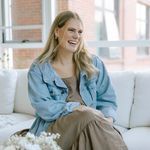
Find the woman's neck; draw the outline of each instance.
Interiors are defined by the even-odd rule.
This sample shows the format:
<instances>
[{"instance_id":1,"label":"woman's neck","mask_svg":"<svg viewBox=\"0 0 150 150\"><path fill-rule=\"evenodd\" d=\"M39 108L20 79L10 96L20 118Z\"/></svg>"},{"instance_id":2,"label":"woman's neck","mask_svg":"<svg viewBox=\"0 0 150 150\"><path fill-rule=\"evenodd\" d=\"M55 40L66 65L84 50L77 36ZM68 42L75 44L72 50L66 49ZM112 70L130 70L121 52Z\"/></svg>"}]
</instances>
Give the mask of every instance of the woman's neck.
<instances>
[{"instance_id":1,"label":"woman's neck","mask_svg":"<svg viewBox=\"0 0 150 150\"><path fill-rule=\"evenodd\" d=\"M52 62L52 65L55 70L57 73L61 78L65 78L73 76L77 75L76 74L76 70L75 63L73 61L73 57L66 55L68 56L60 55L61 56L57 55L56 59Z\"/></svg>"},{"instance_id":2,"label":"woman's neck","mask_svg":"<svg viewBox=\"0 0 150 150\"><path fill-rule=\"evenodd\" d=\"M74 64L73 57L73 53L67 53L61 52L61 54L58 52L56 57L54 61L56 63L58 63L62 65L69 65Z\"/></svg>"}]
</instances>

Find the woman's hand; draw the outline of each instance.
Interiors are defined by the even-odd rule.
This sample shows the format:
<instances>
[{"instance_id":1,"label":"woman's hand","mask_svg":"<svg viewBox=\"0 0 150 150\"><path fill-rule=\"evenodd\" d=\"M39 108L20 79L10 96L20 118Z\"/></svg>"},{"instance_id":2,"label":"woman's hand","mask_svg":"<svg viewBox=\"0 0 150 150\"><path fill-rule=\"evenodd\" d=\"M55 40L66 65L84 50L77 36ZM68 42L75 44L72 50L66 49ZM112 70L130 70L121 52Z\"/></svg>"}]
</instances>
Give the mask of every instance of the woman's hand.
<instances>
[{"instance_id":1,"label":"woman's hand","mask_svg":"<svg viewBox=\"0 0 150 150\"><path fill-rule=\"evenodd\" d=\"M111 117L105 118L107 117L103 118L106 120L111 124L113 124L113 118Z\"/></svg>"},{"instance_id":2,"label":"woman's hand","mask_svg":"<svg viewBox=\"0 0 150 150\"><path fill-rule=\"evenodd\" d=\"M108 118L104 117L104 114L100 111L90 107L83 105L81 105L75 108L74 109L75 112L76 110L79 111L89 111L95 114L96 115L97 115L102 117L111 124L113 124L113 118L111 117L106 117Z\"/></svg>"},{"instance_id":3,"label":"woman's hand","mask_svg":"<svg viewBox=\"0 0 150 150\"><path fill-rule=\"evenodd\" d=\"M103 113L99 110L97 110L93 108L83 105L81 105L77 107L73 110L76 111L76 110L79 111L88 111L94 113L94 114L99 116L104 117Z\"/></svg>"}]
</instances>

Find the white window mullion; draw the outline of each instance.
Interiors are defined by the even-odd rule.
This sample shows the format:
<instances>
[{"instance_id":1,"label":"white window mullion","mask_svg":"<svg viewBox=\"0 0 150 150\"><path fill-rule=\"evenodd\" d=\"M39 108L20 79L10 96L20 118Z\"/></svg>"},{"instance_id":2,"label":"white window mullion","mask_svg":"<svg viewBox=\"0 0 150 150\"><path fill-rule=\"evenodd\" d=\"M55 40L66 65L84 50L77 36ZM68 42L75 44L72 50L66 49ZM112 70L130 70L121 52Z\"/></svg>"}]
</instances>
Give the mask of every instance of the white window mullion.
<instances>
[{"instance_id":1,"label":"white window mullion","mask_svg":"<svg viewBox=\"0 0 150 150\"><path fill-rule=\"evenodd\" d=\"M120 40L118 41L87 41L86 43L88 47L92 47L96 48L103 47L150 47L150 40Z\"/></svg>"},{"instance_id":2,"label":"white window mullion","mask_svg":"<svg viewBox=\"0 0 150 150\"><path fill-rule=\"evenodd\" d=\"M14 26L0 26L0 29L4 29L2 30L6 29L19 30L24 30L37 29L42 29L43 25L42 24L39 24L35 25L28 25Z\"/></svg>"},{"instance_id":3,"label":"white window mullion","mask_svg":"<svg viewBox=\"0 0 150 150\"><path fill-rule=\"evenodd\" d=\"M112 40L119 41L120 37L119 39L119 33L117 24L114 13L107 11L105 11L104 17L106 25L106 29L107 37L108 41L114 41ZM109 51L109 57L112 58L121 58L122 54L122 50L121 52L120 48L116 47L112 47L114 48L110 48Z\"/></svg>"},{"instance_id":4,"label":"white window mullion","mask_svg":"<svg viewBox=\"0 0 150 150\"><path fill-rule=\"evenodd\" d=\"M5 17L5 26L12 26L11 12L11 0L5 0L4 3ZM12 29L10 29L12 28L8 29L7 28L5 37L6 39L4 40L9 41L7 40L12 40Z\"/></svg>"},{"instance_id":5,"label":"white window mullion","mask_svg":"<svg viewBox=\"0 0 150 150\"><path fill-rule=\"evenodd\" d=\"M41 12L43 12L42 17L43 15L43 40L44 44L46 43L50 29L52 22L53 21L56 14L56 1L54 0L49 1L47 0L43 0L42 3L43 8L42 6L43 11Z\"/></svg>"},{"instance_id":6,"label":"white window mullion","mask_svg":"<svg viewBox=\"0 0 150 150\"><path fill-rule=\"evenodd\" d=\"M105 47L109 48L107 47L150 47L150 40L120 40L118 41L87 41L86 44L88 47L96 48ZM43 43L39 43L41 42L37 43L17 43L11 44L13 43L5 44L1 44L1 48L20 48L21 51L21 48L43 48Z\"/></svg>"},{"instance_id":7,"label":"white window mullion","mask_svg":"<svg viewBox=\"0 0 150 150\"><path fill-rule=\"evenodd\" d=\"M2 26L2 1L0 1L0 26ZM0 45L2 42L2 30L0 28Z\"/></svg>"}]
</instances>

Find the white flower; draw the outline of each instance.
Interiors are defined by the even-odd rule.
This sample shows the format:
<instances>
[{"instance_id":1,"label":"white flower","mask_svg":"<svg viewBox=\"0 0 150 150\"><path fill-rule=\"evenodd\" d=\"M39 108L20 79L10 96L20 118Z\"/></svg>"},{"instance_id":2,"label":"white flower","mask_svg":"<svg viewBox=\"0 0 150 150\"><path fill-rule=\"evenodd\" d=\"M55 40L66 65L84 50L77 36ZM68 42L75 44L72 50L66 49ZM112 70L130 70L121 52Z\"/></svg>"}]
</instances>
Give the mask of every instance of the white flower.
<instances>
[{"instance_id":1,"label":"white flower","mask_svg":"<svg viewBox=\"0 0 150 150\"><path fill-rule=\"evenodd\" d=\"M34 145L30 144L25 144L24 148L27 150L42 150L39 145L35 144Z\"/></svg>"},{"instance_id":2,"label":"white flower","mask_svg":"<svg viewBox=\"0 0 150 150\"><path fill-rule=\"evenodd\" d=\"M2 150L19 150L17 149L22 150L62 150L59 146L55 140L59 138L61 136L58 134L54 134L43 132L42 132L40 136L33 136L35 135L31 133L27 133L26 136L22 137L23 136L14 135L8 139L8 140L4 145L4 149Z\"/></svg>"},{"instance_id":3,"label":"white flower","mask_svg":"<svg viewBox=\"0 0 150 150\"><path fill-rule=\"evenodd\" d=\"M26 135L26 137L30 139L35 140L35 137L33 133L32 135L29 131Z\"/></svg>"}]
</instances>

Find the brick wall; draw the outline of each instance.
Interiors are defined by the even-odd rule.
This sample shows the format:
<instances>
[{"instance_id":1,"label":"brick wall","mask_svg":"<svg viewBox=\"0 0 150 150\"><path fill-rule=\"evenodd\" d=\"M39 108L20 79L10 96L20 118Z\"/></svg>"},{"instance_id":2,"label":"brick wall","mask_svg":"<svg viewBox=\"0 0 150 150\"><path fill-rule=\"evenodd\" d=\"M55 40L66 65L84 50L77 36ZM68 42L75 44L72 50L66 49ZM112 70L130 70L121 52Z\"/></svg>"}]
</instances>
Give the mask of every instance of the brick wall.
<instances>
[{"instance_id":1,"label":"brick wall","mask_svg":"<svg viewBox=\"0 0 150 150\"><path fill-rule=\"evenodd\" d=\"M24 25L30 25L34 24L35 25L42 24L42 12L41 14L42 9L41 0L13 0L12 3L12 24L17 26ZM18 50L20 49L14 49L13 52L13 62L14 68L28 68L31 64L33 60L34 59L38 56L41 51L40 49L24 49ZM34 29L29 30L14 30L13 33L13 40L16 41L22 41L22 42L27 40L32 41L41 41L41 30L39 29Z\"/></svg>"},{"instance_id":2,"label":"brick wall","mask_svg":"<svg viewBox=\"0 0 150 150\"><path fill-rule=\"evenodd\" d=\"M42 23L41 2L41 0L13 0L12 3L12 11L13 25L25 25L34 24L38 24Z\"/></svg>"},{"instance_id":3,"label":"brick wall","mask_svg":"<svg viewBox=\"0 0 150 150\"><path fill-rule=\"evenodd\" d=\"M56 0L57 4L56 2L57 8L57 13L60 13L61 12L69 9L68 6L69 8L68 4L68 0Z\"/></svg>"},{"instance_id":4,"label":"brick wall","mask_svg":"<svg viewBox=\"0 0 150 150\"><path fill-rule=\"evenodd\" d=\"M27 68L32 64L33 60L39 56L42 50L40 49L23 49L17 50L19 49L14 49L13 52L13 63L14 67L12 68L21 68L19 69Z\"/></svg>"}]
</instances>

